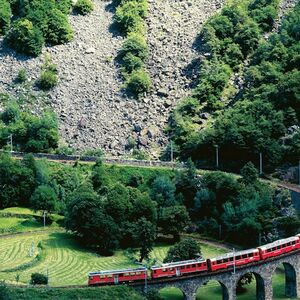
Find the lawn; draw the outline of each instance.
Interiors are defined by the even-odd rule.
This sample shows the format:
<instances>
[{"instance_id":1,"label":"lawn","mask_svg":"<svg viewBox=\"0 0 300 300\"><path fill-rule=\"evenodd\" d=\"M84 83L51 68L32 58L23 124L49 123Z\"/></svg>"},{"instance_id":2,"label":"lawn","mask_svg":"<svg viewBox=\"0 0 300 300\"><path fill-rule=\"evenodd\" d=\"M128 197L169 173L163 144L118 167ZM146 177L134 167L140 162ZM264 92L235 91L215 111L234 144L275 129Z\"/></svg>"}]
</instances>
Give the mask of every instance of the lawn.
<instances>
[{"instance_id":1,"label":"lawn","mask_svg":"<svg viewBox=\"0 0 300 300\"><path fill-rule=\"evenodd\" d=\"M19 232L32 231L37 229L41 229L42 224L34 219L17 218L15 217L6 218L0 217L0 233L10 233Z\"/></svg>"},{"instance_id":2,"label":"lawn","mask_svg":"<svg viewBox=\"0 0 300 300\"><path fill-rule=\"evenodd\" d=\"M4 279L10 282L14 282L17 272L20 276L20 282L26 283L29 281L31 273L36 272L49 273L50 283L53 286L79 284L87 284L87 273L91 271L124 268L135 266L124 254L122 250L116 251L114 256L110 257L104 257L86 250L76 243L70 234L59 232L53 233L45 232L26 235L12 236L8 238L0 238L0 259L1 263L0 272L0 280ZM156 259L158 262L162 262L168 250L169 245L160 245L155 247L152 253L152 258ZM213 247L202 244L201 247L205 257L211 256L215 254L224 253L224 251ZM38 245L41 241L44 248L43 255L43 259L37 263L31 264L38 252ZM33 245L35 252L32 256L28 256ZM21 267L20 271L9 272L9 270L14 270ZM24 264L29 264L28 268L24 268Z\"/></svg>"}]
</instances>

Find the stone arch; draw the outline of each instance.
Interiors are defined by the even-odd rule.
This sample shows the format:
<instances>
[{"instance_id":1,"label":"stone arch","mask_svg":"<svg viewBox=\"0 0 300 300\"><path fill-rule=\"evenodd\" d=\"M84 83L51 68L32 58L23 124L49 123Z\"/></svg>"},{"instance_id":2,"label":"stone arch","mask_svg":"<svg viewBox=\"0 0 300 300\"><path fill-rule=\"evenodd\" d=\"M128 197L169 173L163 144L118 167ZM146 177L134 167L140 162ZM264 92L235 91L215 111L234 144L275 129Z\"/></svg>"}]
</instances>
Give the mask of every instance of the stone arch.
<instances>
[{"instance_id":1,"label":"stone arch","mask_svg":"<svg viewBox=\"0 0 300 300\"><path fill-rule=\"evenodd\" d=\"M297 296L297 276L296 269L291 263L287 262L282 262L281 265L282 263L284 267L285 283L285 295L290 298L298 297ZM279 263L274 269L272 275L272 279L276 270L280 265Z\"/></svg>"},{"instance_id":2,"label":"stone arch","mask_svg":"<svg viewBox=\"0 0 300 300\"><path fill-rule=\"evenodd\" d=\"M205 282L197 287L197 293L199 289L200 289L206 284L211 281L215 281L219 283L221 288L222 294L222 300L227 300L231 299L229 297L229 292L227 286L221 281L217 279L211 278L211 279Z\"/></svg>"},{"instance_id":3,"label":"stone arch","mask_svg":"<svg viewBox=\"0 0 300 300\"><path fill-rule=\"evenodd\" d=\"M239 276L236 282L236 287L235 287L237 290L238 283L241 278L248 273L250 273L253 275L254 275L256 283L256 300L263 300L267 299L266 296L266 285L265 280L259 273L252 271L251 271L243 273L241 276Z\"/></svg>"},{"instance_id":4,"label":"stone arch","mask_svg":"<svg viewBox=\"0 0 300 300\"><path fill-rule=\"evenodd\" d=\"M160 291L164 289L175 289L179 290L182 294L184 300L189 300L190 298L189 296L184 289L184 288L176 284L167 284L169 285L162 286L157 289Z\"/></svg>"}]
</instances>

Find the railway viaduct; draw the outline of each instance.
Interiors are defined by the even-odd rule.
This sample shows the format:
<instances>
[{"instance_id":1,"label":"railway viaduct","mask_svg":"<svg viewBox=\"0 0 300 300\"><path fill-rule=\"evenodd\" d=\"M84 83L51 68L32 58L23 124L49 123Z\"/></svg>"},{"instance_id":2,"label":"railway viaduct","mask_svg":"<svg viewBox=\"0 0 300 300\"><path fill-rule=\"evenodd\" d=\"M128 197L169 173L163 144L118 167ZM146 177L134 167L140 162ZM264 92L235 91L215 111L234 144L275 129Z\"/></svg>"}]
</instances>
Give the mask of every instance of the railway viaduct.
<instances>
[{"instance_id":1,"label":"railway viaduct","mask_svg":"<svg viewBox=\"0 0 300 300\"><path fill-rule=\"evenodd\" d=\"M165 287L175 287L180 289L183 293L185 300L195 300L196 298L197 289L204 285L208 282L212 280L218 281L222 287L223 295L223 300L236 300L236 287L240 278L247 273L251 273L254 274L256 281L256 300L273 300L272 277L277 267L283 264L285 273L285 293L287 297L292 298L300 297L300 250L298 252L262 263L258 263L248 266L238 268L237 267L234 274L233 269L214 274L204 274L196 276L183 278L172 278L157 282L149 282L148 289L161 289ZM139 285L134 287L139 290L144 290L144 286Z\"/></svg>"}]
</instances>

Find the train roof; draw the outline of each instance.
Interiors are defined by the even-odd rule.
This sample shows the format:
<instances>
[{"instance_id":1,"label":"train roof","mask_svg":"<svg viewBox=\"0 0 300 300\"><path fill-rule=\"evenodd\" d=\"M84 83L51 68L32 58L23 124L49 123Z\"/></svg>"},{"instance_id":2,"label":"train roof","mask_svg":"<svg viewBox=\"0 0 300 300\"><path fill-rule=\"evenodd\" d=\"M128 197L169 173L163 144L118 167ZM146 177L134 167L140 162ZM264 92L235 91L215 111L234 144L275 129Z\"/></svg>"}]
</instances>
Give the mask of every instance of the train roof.
<instances>
[{"instance_id":1,"label":"train roof","mask_svg":"<svg viewBox=\"0 0 300 300\"><path fill-rule=\"evenodd\" d=\"M159 265L153 266L152 265L151 270L154 269L162 268L173 267L187 265L204 262L206 261L206 260L202 258L200 259L196 259L181 261L176 262L166 263Z\"/></svg>"},{"instance_id":2,"label":"train roof","mask_svg":"<svg viewBox=\"0 0 300 300\"><path fill-rule=\"evenodd\" d=\"M99 275L116 274L126 273L133 272L144 272L148 269L145 267L141 267L139 268L123 269L113 270L97 271L93 272L89 272L88 275L90 276Z\"/></svg>"},{"instance_id":3,"label":"train roof","mask_svg":"<svg viewBox=\"0 0 300 300\"><path fill-rule=\"evenodd\" d=\"M258 247L259 249L264 250L275 247L276 246L290 242L298 240L298 237L296 236L288 238L284 239L281 239L271 243Z\"/></svg>"},{"instance_id":4,"label":"train roof","mask_svg":"<svg viewBox=\"0 0 300 300\"><path fill-rule=\"evenodd\" d=\"M251 253L258 252L258 249L254 248L250 249L240 251L230 252L223 255L208 259L211 261L219 260L222 259L226 259L231 257L243 255Z\"/></svg>"}]
</instances>

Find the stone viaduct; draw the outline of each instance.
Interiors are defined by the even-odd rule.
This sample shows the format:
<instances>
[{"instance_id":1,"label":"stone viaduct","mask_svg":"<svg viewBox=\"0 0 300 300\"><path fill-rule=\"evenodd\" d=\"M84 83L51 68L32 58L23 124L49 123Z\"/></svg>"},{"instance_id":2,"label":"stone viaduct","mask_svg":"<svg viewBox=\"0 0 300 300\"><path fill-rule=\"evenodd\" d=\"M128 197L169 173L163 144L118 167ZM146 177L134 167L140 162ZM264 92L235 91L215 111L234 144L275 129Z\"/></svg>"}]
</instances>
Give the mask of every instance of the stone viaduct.
<instances>
[{"instance_id":1,"label":"stone viaduct","mask_svg":"<svg viewBox=\"0 0 300 300\"><path fill-rule=\"evenodd\" d=\"M256 281L256 300L273 300L272 277L277 267L278 267L283 263L285 271L285 293L288 298L300 298L300 251L293 253L288 256L282 257L269 261L255 264L236 269L235 274L233 273L233 269L216 274L211 274L199 275L187 278L182 277L178 278L172 278L158 282L149 282L148 289L161 289L165 287L175 287L180 289L183 293L186 300L195 300L197 291L197 290L211 280L214 280L219 282L222 288L223 294L223 300L236 300L236 287L240 278L247 273L251 273L254 274ZM144 289L142 285L134 287L140 290Z\"/></svg>"}]
</instances>

